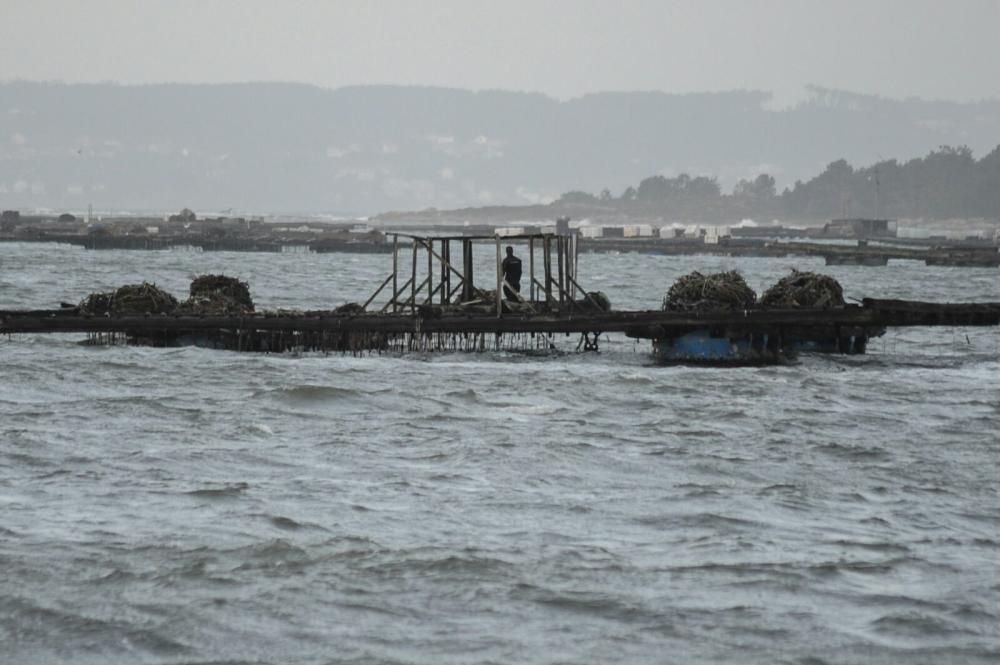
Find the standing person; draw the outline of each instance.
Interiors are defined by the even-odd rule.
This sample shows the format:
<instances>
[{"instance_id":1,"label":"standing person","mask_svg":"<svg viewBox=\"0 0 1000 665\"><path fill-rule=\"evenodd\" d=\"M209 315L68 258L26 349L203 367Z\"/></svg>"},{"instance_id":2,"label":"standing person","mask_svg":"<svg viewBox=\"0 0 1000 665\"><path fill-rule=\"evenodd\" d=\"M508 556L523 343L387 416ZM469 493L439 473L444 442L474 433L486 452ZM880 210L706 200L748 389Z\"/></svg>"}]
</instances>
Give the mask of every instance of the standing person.
<instances>
[{"instance_id":1,"label":"standing person","mask_svg":"<svg viewBox=\"0 0 1000 665\"><path fill-rule=\"evenodd\" d=\"M522 271L522 263L520 259L514 255L512 246L506 246L506 257L502 263L503 278L509 286L504 285L504 299L517 299L514 293L519 294L520 290L520 282Z\"/></svg>"}]
</instances>

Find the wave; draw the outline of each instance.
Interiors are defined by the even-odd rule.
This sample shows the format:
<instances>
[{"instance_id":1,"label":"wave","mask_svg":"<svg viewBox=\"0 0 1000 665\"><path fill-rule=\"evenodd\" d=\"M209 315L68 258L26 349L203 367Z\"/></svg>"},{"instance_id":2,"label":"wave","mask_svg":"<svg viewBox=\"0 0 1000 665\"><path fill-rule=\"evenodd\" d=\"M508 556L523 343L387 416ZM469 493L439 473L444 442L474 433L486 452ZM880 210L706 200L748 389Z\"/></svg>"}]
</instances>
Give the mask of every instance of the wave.
<instances>
[{"instance_id":1,"label":"wave","mask_svg":"<svg viewBox=\"0 0 1000 665\"><path fill-rule=\"evenodd\" d=\"M290 518L280 516L268 518L272 525L278 528L288 530L298 530L304 527L302 524Z\"/></svg>"},{"instance_id":2,"label":"wave","mask_svg":"<svg viewBox=\"0 0 1000 665\"><path fill-rule=\"evenodd\" d=\"M96 616L101 608L94 608L89 612L84 608L72 608L66 603L59 603L59 608L21 598L8 598L5 603L5 619L18 627L16 642L4 648L9 658L20 651L29 659L29 654L54 650L66 655L84 651L135 656L140 652L159 658L178 658L193 651L189 645L158 630L139 627L123 620L102 619Z\"/></svg>"},{"instance_id":3,"label":"wave","mask_svg":"<svg viewBox=\"0 0 1000 665\"><path fill-rule=\"evenodd\" d=\"M237 482L221 486L223 487L203 488L184 492L185 495L204 498L231 498L239 496L248 490L250 486L245 482Z\"/></svg>"},{"instance_id":4,"label":"wave","mask_svg":"<svg viewBox=\"0 0 1000 665\"><path fill-rule=\"evenodd\" d=\"M516 601L527 601L559 611L584 616L588 616L629 623L645 621L656 617L659 613L645 607L640 603L607 593L549 588L522 583L516 586L509 594Z\"/></svg>"},{"instance_id":5,"label":"wave","mask_svg":"<svg viewBox=\"0 0 1000 665\"><path fill-rule=\"evenodd\" d=\"M654 515L634 518L635 522L641 525L654 527L667 530L690 528L703 529L717 529L725 532L743 530L758 529L762 526L762 522L712 513L701 513L675 514L659 516ZM703 494L705 490L696 490L699 496Z\"/></svg>"},{"instance_id":6,"label":"wave","mask_svg":"<svg viewBox=\"0 0 1000 665\"><path fill-rule=\"evenodd\" d=\"M977 631L970 630L942 617L915 611L888 614L871 622L872 628L878 633L909 638L926 639L936 637L959 635L976 635Z\"/></svg>"},{"instance_id":7,"label":"wave","mask_svg":"<svg viewBox=\"0 0 1000 665\"><path fill-rule=\"evenodd\" d=\"M257 391L251 394L251 398L274 398L292 403L309 403L341 400L365 396L364 392L357 389L311 384L300 385Z\"/></svg>"}]
</instances>

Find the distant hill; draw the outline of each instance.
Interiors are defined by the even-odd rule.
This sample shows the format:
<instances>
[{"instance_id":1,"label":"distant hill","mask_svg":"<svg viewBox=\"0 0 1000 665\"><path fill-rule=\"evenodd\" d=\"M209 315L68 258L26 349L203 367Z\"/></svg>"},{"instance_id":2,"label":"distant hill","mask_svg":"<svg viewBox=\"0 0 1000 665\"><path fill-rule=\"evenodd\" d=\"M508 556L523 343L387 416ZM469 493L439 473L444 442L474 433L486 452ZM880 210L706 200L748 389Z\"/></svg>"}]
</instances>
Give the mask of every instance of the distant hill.
<instances>
[{"instance_id":1,"label":"distant hill","mask_svg":"<svg viewBox=\"0 0 1000 665\"><path fill-rule=\"evenodd\" d=\"M278 211L375 213L379 211L549 202L572 188L596 193L606 188L615 196L652 174L713 175L725 191L764 172L774 176L778 190L823 171L835 159L866 165L891 156L903 160L923 156L941 145L968 146L977 157L989 153L1000 135L1000 102L961 103L887 99L815 89L807 102L786 110L770 110L768 93L749 91L680 95L648 92L600 93L562 102L539 94L383 86L328 90L304 85L276 83L136 86L12 82L0 84L0 208L94 208L178 210L182 207L265 212Z\"/></svg>"}]
</instances>

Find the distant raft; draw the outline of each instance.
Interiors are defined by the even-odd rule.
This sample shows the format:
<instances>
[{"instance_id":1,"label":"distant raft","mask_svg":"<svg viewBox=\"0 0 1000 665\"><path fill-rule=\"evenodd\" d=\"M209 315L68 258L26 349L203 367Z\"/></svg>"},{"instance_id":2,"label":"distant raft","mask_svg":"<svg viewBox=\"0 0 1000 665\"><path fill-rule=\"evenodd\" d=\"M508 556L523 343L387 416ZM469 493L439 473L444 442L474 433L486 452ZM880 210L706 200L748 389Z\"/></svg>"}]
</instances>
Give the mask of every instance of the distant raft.
<instances>
[{"instance_id":1,"label":"distant raft","mask_svg":"<svg viewBox=\"0 0 1000 665\"><path fill-rule=\"evenodd\" d=\"M832 277L811 272L801 272L794 269L790 274L765 291L760 301L761 307L778 309L840 307L845 305L842 286Z\"/></svg>"},{"instance_id":2,"label":"distant raft","mask_svg":"<svg viewBox=\"0 0 1000 665\"><path fill-rule=\"evenodd\" d=\"M718 273L706 275L696 271L677 279L667 292L662 304L662 311L718 310L751 309L756 301L756 294L746 283L742 276L736 271Z\"/></svg>"}]
</instances>

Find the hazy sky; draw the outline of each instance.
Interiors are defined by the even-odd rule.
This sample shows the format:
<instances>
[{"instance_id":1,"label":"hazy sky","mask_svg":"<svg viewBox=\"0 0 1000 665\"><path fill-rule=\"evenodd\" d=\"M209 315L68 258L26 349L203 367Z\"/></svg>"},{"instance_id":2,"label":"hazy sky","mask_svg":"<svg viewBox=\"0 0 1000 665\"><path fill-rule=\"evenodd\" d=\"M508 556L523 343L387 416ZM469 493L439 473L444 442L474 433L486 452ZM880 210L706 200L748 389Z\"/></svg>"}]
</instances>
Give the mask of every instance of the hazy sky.
<instances>
[{"instance_id":1,"label":"hazy sky","mask_svg":"<svg viewBox=\"0 0 1000 665\"><path fill-rule=\"evenodd\" d=\"M601 90L711 91L745 88L773 90L785 101L800 95L807 84L896 97L912 96L964 100L1000 97L1000 0L617 0L378 1L202 0L0 0L0 79L145 82L300 81L327 87L379 83L540 91L563 98Z\"/></svg>"}]
</instances>

